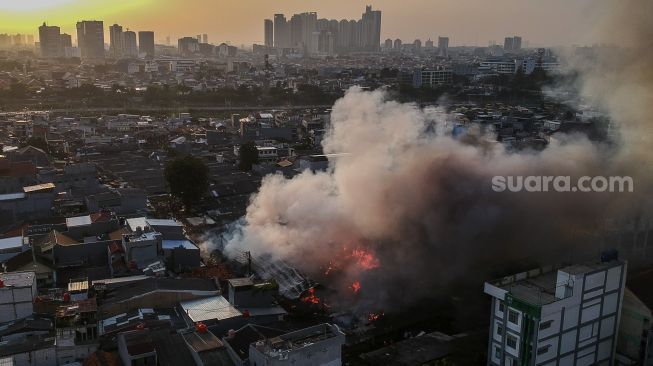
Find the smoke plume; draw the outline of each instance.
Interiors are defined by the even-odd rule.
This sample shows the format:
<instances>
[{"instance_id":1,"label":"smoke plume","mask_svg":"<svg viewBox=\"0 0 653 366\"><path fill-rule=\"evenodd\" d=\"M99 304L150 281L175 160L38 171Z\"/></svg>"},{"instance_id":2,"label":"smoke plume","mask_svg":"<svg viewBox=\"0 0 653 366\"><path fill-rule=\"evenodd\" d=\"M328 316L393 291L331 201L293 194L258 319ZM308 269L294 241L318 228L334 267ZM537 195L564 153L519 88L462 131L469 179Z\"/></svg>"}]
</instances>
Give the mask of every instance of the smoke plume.
<instances>
[{"instance_id":1,"label":"smoke plume","mask_svg":"<svg viewBox=\"0 0 653 366\"><path fill-rule=\"evenodd\" d=\"M358 280L367 301L387 306L406 304L460 278L487 278L496 263L532 261L545 264L580 259L583 252L597 256L606 244L601 237L607 220L634 216L648 204L650 176L650 121L653 102L653 70L650 66L653 36L653 24L648 17L653 11L653 3L644 0L603 2L597 13L598 37L609 36L634 43L626 48L600 50L587 58L574 51L565 55L566 72L577 74L575 87L582 101L600 108L608 115L615 129L616 142L608 145L592 142L580 135L558 135L544 151L511 153L480 132L469 132L473 138L457 139L451 136L451 117L442 109L420 109L417 105L394 102L382 91L367 92L354 88L334 104L329 130L323 142L324 152L342 154L330 160L328 172L304 172L289 180L277 174L265 177L259 192L253 196L244 221L230 231L225 251L249 250L255 253L268 253L295 266L309 275L321 278L333 267L337 269L339 286L343 291ZM491 180L495 176L632 176L634 181L634 193L493 192Z\"/></svg>"}]
</instances>

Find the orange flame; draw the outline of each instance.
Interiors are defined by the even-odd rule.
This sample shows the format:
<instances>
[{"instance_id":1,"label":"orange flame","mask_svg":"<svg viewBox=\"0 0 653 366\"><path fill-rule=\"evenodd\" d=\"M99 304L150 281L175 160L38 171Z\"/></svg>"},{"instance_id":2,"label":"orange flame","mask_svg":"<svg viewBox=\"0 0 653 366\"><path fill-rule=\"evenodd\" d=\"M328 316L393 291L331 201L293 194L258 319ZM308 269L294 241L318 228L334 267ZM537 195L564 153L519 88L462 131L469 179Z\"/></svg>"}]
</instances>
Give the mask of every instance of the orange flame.
<instances>
[{"instance_id":1,"label":"orange flame","mask_svg":"<svg viewBox=\"0 0 653 366\"><path fill-rule=\"evenodd\" d=\"M380 266L380 261L375 257L373 253L367 250L360 248L352 250L351 257L355 259L358 265L367 270L376 268Z\"/></svg>"},{"instance_id":2,"label":"orange flame","mask_svg":"<svg viewBox=\"0 0 653 366\"><path fill-rule=\"evenodd\" d=\"M308 294L305 296L301 298L301 301L314 304L319 304L320 302L320 298L315 295L315 291L312 287L308 289Z\"/></svg>"},{"instance_id":3,"label":"orange flame","mask_svg":"<svg viewBox=\"0 0 653 366\"><path fill-rule=\"evenodd\" d=\"M356 282L353 282L351 286L350 286L352 290L356 293L358 293L360 291L361 287L361 285L359 281L354 281Z\"/></svg>"}]
</instances>

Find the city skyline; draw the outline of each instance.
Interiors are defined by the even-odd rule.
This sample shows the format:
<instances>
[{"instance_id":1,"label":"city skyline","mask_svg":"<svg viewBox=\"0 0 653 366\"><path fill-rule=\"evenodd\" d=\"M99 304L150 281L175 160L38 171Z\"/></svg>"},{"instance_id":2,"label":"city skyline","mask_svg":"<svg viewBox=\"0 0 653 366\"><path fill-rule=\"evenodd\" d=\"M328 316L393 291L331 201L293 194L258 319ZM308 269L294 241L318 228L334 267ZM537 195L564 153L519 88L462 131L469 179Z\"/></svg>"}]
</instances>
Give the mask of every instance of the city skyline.
<instances>
[{"instance_id":1,"label":"city skyline","mask_svg":"<svg viewBox=\"0 0 653 366\"><path fill-rule=\"evenodd\" d=\"M155 3L151 0L119 1L108 4L93 0L82 3L78 0L54 0L46 2L30 0L19 4L0 4L0 33L21 33L36 34L35 30L45 21L48 25L59 26L62 33L75 34L75 23L82 20L102 20L107 25L116 23L132 30L151 30L155 32L157 43L164 44L167 36L174 40L184 37L207 33L214 44L225 42L236 45L264 44L264 33L261 25L262 19L273 19L274 14L284 14L289 17L294 13L317 12L319 18L336 19L359 19L367 4L384 13L381 40L401 38L405 43L415 40L437 40L438 35L450 36L450 46L465 45L487 46L490 41L501 45L506 35L519 34L533 46L549 46L591 43L602 41L588 36L569 37L589 22L586 12L591 9L592 1L580 0L572 3L556 0L545 4L507 0L490 3L469 0L460 2L451 0L433 1L416 0L400 6L388 0L353 1L324 4L294 0L290 0L269 4L248 0L237 4L222 2L217 3L204 0L192 0L182 3L171 0L163 0ZM213 10L196 12L187 10L208 8ZM105 40L109 38L108 27L105 27Z\"/></svg>"}]
</instances>

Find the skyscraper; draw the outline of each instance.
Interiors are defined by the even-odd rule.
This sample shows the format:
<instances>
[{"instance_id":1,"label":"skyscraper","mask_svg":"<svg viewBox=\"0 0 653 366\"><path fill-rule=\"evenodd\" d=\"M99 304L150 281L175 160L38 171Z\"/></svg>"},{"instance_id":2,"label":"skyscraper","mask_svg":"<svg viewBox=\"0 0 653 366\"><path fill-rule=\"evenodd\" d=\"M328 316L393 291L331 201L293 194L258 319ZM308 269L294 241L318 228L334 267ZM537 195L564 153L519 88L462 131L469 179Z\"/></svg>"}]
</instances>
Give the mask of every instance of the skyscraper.
<instances>
[{"instance_id":1,"label":"skyscraper","mask_svg":"<svg viewBox=\"0 0 653 366\"><path fill-rule=\"evenodd\" d=\"M144 56L142 57L149 58L153 58L155 54L155 50L154 31L139 31L138 36L139 53Z\"/></svg>"},{"instance_id":2,"label":"skyscraper","mask_svg":"<svg viewBox=\"0 0 653 366\"><path fill-rule=\"evenodd\" d=\"M104 36L103 21L82 21L77 23L77 32L78 44L80 48L82 59L102 59L105 57L104 42Z\"/></svg>"},{"instance_id":3,"label":"skyscraper","mask_svg":"<svg viewBox=\"0 0 653 366\"><path fill-rule=\"evenodd\" d=\"M72 36L68 34L64 33L60 35L61 45L65 52L66 47L67 48L72 48Z\"/></svg>"},{"instance_id":4,"label":"skyscraper","mask_svg":"<svg viewBox=\"0 0 653 366\"><path fill-rule=\"evenodd\" d=\"M117 24L115 24L109 27L110 42L109 53L110 57L117 59L122 58L125 47L124 46L124 42L123 27Z\"/></svg>"},{"instance_id":5,"label":"skyscraper","mask_svg":"<svg viewBox=\"0 0 653 366\"><path fill-rule=\"evenodd\" d=\"M371 6L366 6L366 11L362 14L361 43L362 48L368 51L378 51L380 46L381 28L381 11L373 11Z\"/></svg>"},{"instance_id":6,"label":"skyscraper","mask_svg":"<svg viewBox=\"0 0 653 366\"><path fill-rule=\"evenodd\" d=\"M513 50L516 51L520 50L522 46L522 38L519 36L514 36L513 39Z\"/></svg>"},{"instance_id":7,"label":"skyscraper","mask_svg":"<svg viewBox=\"0 0 653 366\"><path fill-rule=\"evenodd\" d=\"M182 57L186 57L190 56L199 51L199 43L197 39L192 37L183 37L178 40L178 52Z\"/></svg>"},{"instance_id":8,"label":"skyscraper","mask_svg":"<svg viewBox=\"0 0 653 366\"><path fill-rule=\"evenodd\" d=\"M123 53L123 57L134 58L138 57L138 53L137 40L136 33L132 31L127 31L123 33L123 40L124 44Z\"/></svg>"},{"instance_id":9,"label":"skyscraper","mask_svg":"<svg viewBox=\"0 0 653 366\"><path fill-rule=\"evenodd\" d=\"M264 43L266 47L273 47L274 43L274 25L273 21L269 19L265 19L264 22Z\"/></svg>"},{"instance_id":10,"label":"skyscraper","mask_svg":"<svg viewBox=\"0 0 653 366\"><path fill-rule=\"evenodd\" d=\"M273 30L273 34L274 38L273 45L280 48L287 48L291 47L291 25L286 20L285 16L282 14L275 14L274 17Z\"/></svg>"},{"instance_id":11,"label":"skyscraper","mask_svg":"<svg viewBox=\"0 0 653 366\"><path fill-rule=\"evenodd\" d=\"M313 43L316 39L313 34L317 29L317 12L308 12L300 14L301 20L301 41L304 51L310 53L311 49L312 51L318 48L313 46Z\"/></svg>"},{"instance_id":12,"label":"skyscraper","mask_svg":"<svg viewBox=\"0 0 653 366\"><path fill-rule=\"evenodd\" d=\"M400 51L402 47L402 43L401 39L395 39L394 42L393 46L396 51Z\"/></svg>"},{"instance_id":13,"label":"skyscraper","mask_svg":"<svg viewBox=\"0 0 653 366\"><path fill-rule=\"evenodd\" d=\"M513 50L513 41L514 41L513 37L506 37L504 40L504 51L508 52Z\"/></svg>"},{"instance_id":14,"label":"skyscraper","mask_svg":"<svg viewBox=\"0 0 653 366\"><path fill-rule=\"evenodd\" d=\"M203 34L202 37L202 43L207 44L208 44L208 34Z\"/></svg>"},{"instance_id":15,"label":"skyscraper","mask_svg":"<svg viewBox=\"0 0 653 366\"><path fill-rule=\"evenodd\" d=\"M63 50L61 42L61 38L60 29L58 26L47 26L45 22L39 28L39 38L41 54L41 57L46 58L54 58L63 56Z\"/></svg>"},{"instance_id":16,"label":"skyscraper","mask_svg":"<svg viewBox=\"0 0 653 366\"><path fill-rule=\"evenodd\" d=\"M439 56L444 57L448 57L449 38L447 37L438 37L438 52Z\"/></svg>"},{"instance_id":17,"label":"skyscraper","mask_svg":"<svg viewBox=\"0 0 653 366\"><path fill-rule=\"evenodd\" d=\"M291 17L290 23L289 21L290 27L289 25L290 31L289 29L290 35L290 47L297 48L302 47L302 17L298 14L296 14Z\"/></svg>"}]
</instances>

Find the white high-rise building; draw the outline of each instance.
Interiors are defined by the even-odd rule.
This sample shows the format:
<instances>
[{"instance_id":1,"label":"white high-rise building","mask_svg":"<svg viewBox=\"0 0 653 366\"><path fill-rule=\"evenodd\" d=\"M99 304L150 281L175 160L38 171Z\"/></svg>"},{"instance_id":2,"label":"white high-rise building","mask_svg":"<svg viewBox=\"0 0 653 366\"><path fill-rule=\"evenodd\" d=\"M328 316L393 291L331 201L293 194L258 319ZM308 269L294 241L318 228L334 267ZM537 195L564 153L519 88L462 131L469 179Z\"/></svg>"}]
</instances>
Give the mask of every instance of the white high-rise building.
<instances>
[{"instance_id":1,"label":"white high-rise building","mask_svg":"<svg viewBox=\"0 0 653 366\"><path fill-rule=\"evenodd\" d=\"M492 366L543 365L570 366L613 365L626 276L626 263L613 256L604 256L603 262L569 266L560 269L546 268L537 269L485 283L485 292L492 297L490 332L487 364Z\"/></svg>"}]
</instances>

